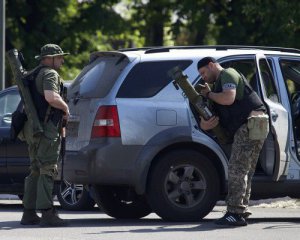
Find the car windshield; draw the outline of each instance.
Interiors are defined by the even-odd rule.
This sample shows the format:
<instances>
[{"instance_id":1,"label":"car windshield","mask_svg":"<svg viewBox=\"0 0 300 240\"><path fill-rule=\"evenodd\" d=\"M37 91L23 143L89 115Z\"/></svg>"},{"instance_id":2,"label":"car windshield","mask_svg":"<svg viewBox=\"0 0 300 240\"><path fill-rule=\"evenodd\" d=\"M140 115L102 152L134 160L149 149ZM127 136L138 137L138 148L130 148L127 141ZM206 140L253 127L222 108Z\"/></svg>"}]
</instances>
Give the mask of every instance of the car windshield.
<instances>
[{"instance_id":1,"label":"car windshield","mask_svg":"<svg viewBox=\"0 0 300 240\"><path fill-rule=\"evenodd\" d=\"M84 98L101 98L106 96L109 92L123 70L127 65L130 61L122 56L107 56L105 57L99 57L85 67L80 74L76 77L74 81L70 86L68 90L69 91L74 94L78 94Z\"/></svg>"}]
</instances>

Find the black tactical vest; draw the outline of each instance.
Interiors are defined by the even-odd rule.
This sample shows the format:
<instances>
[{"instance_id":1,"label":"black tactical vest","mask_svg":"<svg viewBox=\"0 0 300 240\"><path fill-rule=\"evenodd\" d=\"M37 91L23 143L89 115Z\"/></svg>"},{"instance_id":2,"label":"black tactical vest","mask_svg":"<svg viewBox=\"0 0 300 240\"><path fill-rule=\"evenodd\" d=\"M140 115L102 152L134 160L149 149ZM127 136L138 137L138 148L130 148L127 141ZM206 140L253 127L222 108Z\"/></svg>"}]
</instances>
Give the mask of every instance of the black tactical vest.
<instances>
[{"instance_id":1,"label":"black tactical vest","mask_svg":"<svg viewBox=\"0 0 300 240\"><path fill-rule=\"evenodd\" d=\"M29 87L30 93L38 115L39 119L41 122L45 121L46 116L46 114L48 114L48 118L46 120L50 120L54 123L55 127L59 122L61 119L62 111L59 109L55 109L57 108L50 107L49 103L47 102L44 95L40 94L37 88L36 83L36 78L38 74L42 68L46 68L46 66L38 66L37 68L33 70L30 74L24 77L24 84L25 84ZM60 87L60 93L58 94L62 95L63 85L61 82Z\"/></svg>"},{"instance_id":2,"label":"black tactical vest","mask_svg":"<svg viewBox=\"0 0 300 240\"><path fill-rule=\"evenodd\" d=\"M38 66L37 68L32 71L29 75L25 76L23 80L24 82L28 87L29 88L32 99L38 114L39 120L43 122L45 118L47 110L49 106L49 104L45 99L44 95L40 94L36 86L36 82L35 80L38 74L42 68L45 68L45 66Z\"/></svg>"},{"instance_id":3,"label":"black tactical vest","mask_svg":"<svg viewBox=\"0 0 300 240\"><path fill-rule=\"evenodd\" d=\"M243 75L241 73L241 78L244 83L244 89L243 98L240 100L235 99L232 105L221 105L214 102L214 108L216 112L220 119L220 123L222 127L226 129L227 131L232 137L241 125L247 122L247 119L252 110L261 110L265 111L264 105L260 98L257 94L251 87ZM220 83L215 86L214 92L222 92L222 87Z\"/></svg>"}]
</instances>

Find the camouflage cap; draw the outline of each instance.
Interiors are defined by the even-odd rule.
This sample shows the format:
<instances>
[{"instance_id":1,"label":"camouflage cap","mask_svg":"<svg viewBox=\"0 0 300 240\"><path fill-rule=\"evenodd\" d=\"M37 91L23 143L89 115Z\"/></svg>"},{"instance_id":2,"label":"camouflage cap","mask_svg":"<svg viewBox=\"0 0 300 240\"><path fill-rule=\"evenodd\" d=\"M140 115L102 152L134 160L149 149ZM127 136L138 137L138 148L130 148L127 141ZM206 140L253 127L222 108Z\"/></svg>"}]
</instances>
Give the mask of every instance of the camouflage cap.
<instances>
[{"instance_id":1,"label":"camouflage cap","mask_svg":"<svg viewBox=\"0 0 300 240\"><path fill-rule=\"evenodd\" d=\"M55 44L46 44L41 48L41 52L40 55L35 56L36 59L39 60L43 58L44 57L48 57L63 56L71 54L69 53L65 53L61 48L61 47Z\"/></svg>"}]
</instances>

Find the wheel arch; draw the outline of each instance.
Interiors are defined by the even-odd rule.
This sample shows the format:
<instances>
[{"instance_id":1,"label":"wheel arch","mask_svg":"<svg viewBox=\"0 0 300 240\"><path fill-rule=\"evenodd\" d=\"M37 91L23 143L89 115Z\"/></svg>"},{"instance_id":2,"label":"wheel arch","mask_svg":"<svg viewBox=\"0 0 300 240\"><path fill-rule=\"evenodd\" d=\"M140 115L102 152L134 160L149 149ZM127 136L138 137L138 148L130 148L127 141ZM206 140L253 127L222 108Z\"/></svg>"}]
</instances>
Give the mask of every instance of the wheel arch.
<instances>
[{"instance_id":1,"label":"wheel arch","mask_svg":"<svg viewBox=\"0 0 300 240\"><path fill-rule=\"evenodd\" d=\"M162 156L174 150L191 150L196 151L204 155L211 160L216 169L219 176L220 185L221 189L221 195L226 191L226 187L227 171L226 169L227 167L218 155L211 149L205 145L193 142L181 142L179 143L175 143L165 147L158 152L152 159L148 165L144 170L142 176L141 181L138 181L138 185L136 188L137 193L142 194L146 193L149 176L154 167L159 161Z\"/></svg>"}]
</instances>

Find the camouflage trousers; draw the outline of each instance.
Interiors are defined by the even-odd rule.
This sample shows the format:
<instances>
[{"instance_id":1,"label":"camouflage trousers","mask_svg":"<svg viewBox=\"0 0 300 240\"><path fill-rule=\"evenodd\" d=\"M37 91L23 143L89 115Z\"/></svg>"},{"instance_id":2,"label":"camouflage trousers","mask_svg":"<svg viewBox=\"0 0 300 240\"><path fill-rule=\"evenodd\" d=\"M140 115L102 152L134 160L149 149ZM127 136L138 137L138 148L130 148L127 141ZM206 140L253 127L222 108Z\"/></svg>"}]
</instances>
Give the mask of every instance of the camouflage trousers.
<instances>
[{"instance_id":1,"label":"camouflage trousers","mask_svg":"<svg viewBox=\"0 0 300 240\"><path fill-rule=\"evenodd\" d=\"M25 179L24 193L23 202L24 208L29 209L50 209L53 205L53 197L54 179L57 174L57 163L59 158L61 138L57 127L53 125L54 124L50 121L43 124L43 128L44 132L40 137L32 137L32 134L30 134L30 127L25 125L24 130L24 135L28 145L29 154L30 158L30 173Z\"/></svg>"},{"instance_id":2,"label":"camouflage trousers","mask_svg":"<svg viewBox=\"0 0 300 240\"><path fill-rule=\"evenodd\" d=\"M243 124L236 132L234 138L231 155L229 162L228 173L228 193L226 201L227 205L227 211L234 213L243 213L247 210L251 193L251 183L255 170L259 156L261 150L265 139L261 140L253 140L249 139L249 134L247 124Z\"/></svg>"}]
</instances>

